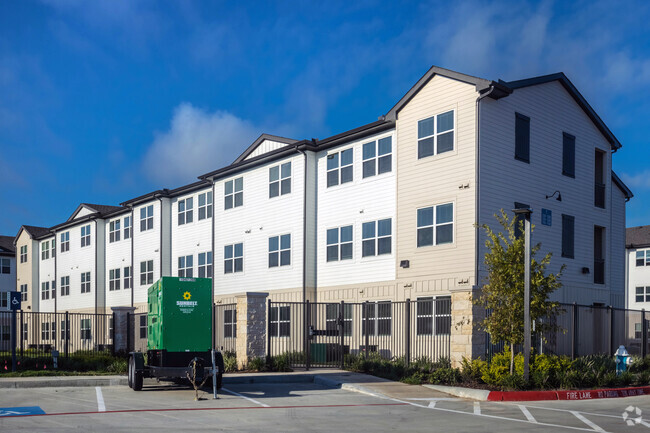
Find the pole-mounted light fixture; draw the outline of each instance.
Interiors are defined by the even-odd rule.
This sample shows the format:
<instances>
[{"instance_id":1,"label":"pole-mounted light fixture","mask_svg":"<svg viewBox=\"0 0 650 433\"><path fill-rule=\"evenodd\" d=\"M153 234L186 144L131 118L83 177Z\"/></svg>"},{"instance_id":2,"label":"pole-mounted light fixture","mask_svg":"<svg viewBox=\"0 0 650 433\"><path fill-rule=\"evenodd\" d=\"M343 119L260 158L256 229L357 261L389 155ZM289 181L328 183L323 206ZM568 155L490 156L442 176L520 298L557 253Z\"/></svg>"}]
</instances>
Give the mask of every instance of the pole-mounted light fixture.
<instances>
[{"instance_id":1,"label":"pole-mounted light fixture","mask_svg":"<svg viewBox=\"0 0 650 433\"><path fill-rule=\"evenodd\" d=\"M524 368L523 375L526 382L529 378L529 364L531 348L531 332L530 309L530 277L531 253L530 249L531 245L531 218L532 210L529 208L521 208L517 209L512 209L516 216L524 216L525 222L525 235L524 258L525 269L524 302Z\"/></svg>"},{"instance_id":2,"label":"pole-mounted light fixture","mask_svg":"<svg viewBox=\"0 0 650 433\"><path fill-rule=\"evenodd\" d=\"M545 198L548 199L553 197L557 194L556 200L561 202L562 201L562 197L560 192L561 191L557 190L552 194L550 195L546 195Z\"/></svg>"}]
</instances>

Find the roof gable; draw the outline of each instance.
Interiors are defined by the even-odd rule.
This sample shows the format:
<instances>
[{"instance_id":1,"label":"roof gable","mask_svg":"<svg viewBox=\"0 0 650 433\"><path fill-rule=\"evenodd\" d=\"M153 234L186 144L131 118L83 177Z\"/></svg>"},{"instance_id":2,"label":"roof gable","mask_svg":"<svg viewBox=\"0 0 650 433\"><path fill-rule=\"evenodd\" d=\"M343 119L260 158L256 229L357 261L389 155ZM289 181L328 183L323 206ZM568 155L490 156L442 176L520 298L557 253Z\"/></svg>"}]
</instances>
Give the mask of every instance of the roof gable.
<instances>
[{"instance_id":1,"label":"roof gable","mask_svg":"<svg viewBox=\"0 0 650 433\"><path fill-rule=\"evenodd\" d=\"M558 81L572 97L594 124L601 133L615 150L623 146L618 140L573 84L563 72L553 74L514 81L506 82L499 80L500 83L514 90L521 88Z\"/></svg>"},{"instance_id":2,"label":"roof gable","mask_svg":"<svg viewBox=\"0 0 650 433\"><path fill-rule=\"evenodd\" d=\"M93 214L98 214L101 216L117 211L122 210L121 206L100 205L85 203L81 203L69 218L66 222L69 222L76 219Z\"/></svg>"},{"instance_id":3,"label":"roof gable","mask_svg":"<svg viewBox=\"0 0 650 433\"><path fill-rule=\"evenodd\" d=\"M235 164L240 162L246 159L261 155L270 151L278 149L285 146L297 143L298 140L267 134L262 134L232 163Z\"/></svg>"},{"instance_id":4,"label":"roof gable","mask_svg":"<svg viewBox=\"0 0 650 433\"><path fill-rule=\"evenodd\" d=\"M627 185L625 185L623 181L618 177L614 171L612 171L612 181L624 194L627 202L628 201L634 196L634 195Z\"/></svg>"}]
</instances>

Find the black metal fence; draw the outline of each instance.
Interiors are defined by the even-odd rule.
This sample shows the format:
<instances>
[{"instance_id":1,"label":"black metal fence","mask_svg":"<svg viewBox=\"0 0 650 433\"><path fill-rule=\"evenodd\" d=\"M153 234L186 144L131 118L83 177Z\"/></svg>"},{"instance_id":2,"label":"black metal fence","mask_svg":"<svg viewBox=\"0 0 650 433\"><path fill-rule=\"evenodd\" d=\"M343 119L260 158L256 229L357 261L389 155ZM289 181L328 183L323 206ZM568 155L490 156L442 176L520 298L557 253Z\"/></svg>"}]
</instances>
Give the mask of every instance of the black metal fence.
<instances>
[{"instance_id":1,"label":"black metal fence","mask_svg":"<svg viewBox=\"0 0 650 433\"><path fill-rule=\"evenodd\" d=\"M644 357L648 354L649 340L650 336L648 331L650 316L650 312L602 306L593 306L574 304L561 304L563 312L551 319L559 330L542 334L533 332L532 346L537 353L564 355L573 358L595 354L607 354L612 355L620 345L624 345L630 354ZM493 354L503 350L504 346L503 342L492 344L489 334L486 334L486 358L490 360ZM517 346L515 352L521 351L521 347Z\"/></svg>"},{"instance_id":2,"label":"black metal fence","mask_svg":"<svg viewBox=\"0 0 650 433\"><path fill-rule=\"evenodd\" d=\"M113 314L75 313L50 313L17 311L16 316L16 353L19 358L34 358L50 356L53 350L59 352L59 356L67 356L76 353L94 354L105 353L113 353ZM0 312L0 354L5 355L11 355L12 312Z\"/></svg>"},{"instance_id":3,"label":"black metal fence","mask_svg":"<svg viewBox=\"0 0 650 433\"><path fill-rule=\"evenodd\" d=\"M308 367L344 366L354 355L367 357L372 352L385 359L403 358L407 363L423 357L433 361L450 355L451 329L451 297L439 297L413 301L348 303L268 302L267 356L271 357L281 355L288 357L291 365Z\"/></svg>"},{"instance_id":4,"label":"black metal fence","mask_svg":"<svg viewBox=\"0 0 650 433\"><path fill-rule=\"evenodd\" d=\"M237 322L237 313L236 304L214 304L214 312L213 317L214 321L213 326L213 343L214 347L224 352L236 352Z\"/></svg>"}]
</instances>

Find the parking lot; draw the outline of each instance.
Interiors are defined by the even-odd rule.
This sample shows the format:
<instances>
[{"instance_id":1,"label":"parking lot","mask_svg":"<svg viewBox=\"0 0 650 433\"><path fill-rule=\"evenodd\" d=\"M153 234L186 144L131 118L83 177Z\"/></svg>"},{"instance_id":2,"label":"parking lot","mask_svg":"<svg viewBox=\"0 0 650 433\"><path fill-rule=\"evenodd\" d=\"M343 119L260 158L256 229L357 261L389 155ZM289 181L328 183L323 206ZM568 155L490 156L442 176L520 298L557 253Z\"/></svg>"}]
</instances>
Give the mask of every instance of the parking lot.
<instances>
[{"instance_id":1,"label":"parking lot","mask_svg":"<svg viewBox=\"0 0 650 433\"><path fill-rule=\"evenodd\" d=\"M3 389L0 395L0 431L69 431L74 428L89 431L119 432L140 429L159 431L234 431L250 432L337 431L373 432L382 431L455 431L478 432L493 431L516 432L524 430L532 432L558 431L625 432L649 431L650 421L637 415L636 407L650 419L650 397L639 397L571 402L527 402L518 404L490 402L478 402L450 397L422 387L398 384L392 389L382 389L382 394L363 393L329 387L311 382L295 383L226 384L216 401L208 391L199 393L201 401L194 401L194 391L186 387L155 383L151 380L140 393L123 386ZM26 407L39 407L45 414L27 415ZM628 426L622 416L630 405L633 409L628 417L634 425Z\"/></svg>"}]
</instances>

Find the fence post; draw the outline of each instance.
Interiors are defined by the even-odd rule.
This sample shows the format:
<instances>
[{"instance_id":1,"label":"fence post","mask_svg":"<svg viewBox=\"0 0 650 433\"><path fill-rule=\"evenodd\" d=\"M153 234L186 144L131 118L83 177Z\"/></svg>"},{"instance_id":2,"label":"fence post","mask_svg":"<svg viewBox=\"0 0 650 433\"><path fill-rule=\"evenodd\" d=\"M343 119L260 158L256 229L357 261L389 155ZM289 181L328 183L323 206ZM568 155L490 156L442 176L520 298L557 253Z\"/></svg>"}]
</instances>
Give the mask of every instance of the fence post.
<instances>
[{"instance_id":1,"label":"fence post","mask_svg":"<svg viewBox=\"0 0 650 433\"><path fill-rule=\"evenodd\" d=\"M112 352L114 356L116 352L115 347L115 327L117 326L116 315L116 314L113 310L112 315L112 325L113 325L109 336L112 342Z\"/></svg>"},{"instance_id":2,"label":"fence post","mask_svg":"<svg viewBox=\"0 0 650 433\"><path fill-rule=\"evenodd\" d=\"M11 337L12 359L12 372L16 372L16 345L17 341L16 339L17 335L17 331L16 327L17 319L16 321L17 314L16 310L12 310L11 313L12 320L11 331Z\"/></svg>"},{"instance_id":3,"label":"fence post","mask_svg":"<svg viewBox=\"0 0 650 433\"><path fill-rule=\"evenodd\" d=\"M308 371L310 367L311 356L310 355L309 333L310 319L310 301L306 299L302 306L305 310L303 316L304 321L303 332L303 336L304 352L306 356L305 363L306 370Z\"/></svg>"},{"instance_id":4,"label":"fence post","mask_svg":"<svg viewBox=\"0 0 650 433\"><path fill-rule=\"evenodd\" d=\"M572 360L576 358L577 354L577 334L578 312L577 303L574 302L572 306L572 335L571 344L572 356Z\"/></svg>"},{"instance_id":5,"label":"fence post","mask_svg":"<svg viewBox=\"0 0 650 433\"><path fill-rule=\"evenodd\" d=\"M23 357L24 355L23 350L24 352L24 319L23 310L21 310L20 313L20 337L19 335L20 341L20 356Z\"/></svg>"},{"instance_id":6,"label":"fence post","mask_svg":"<svg viewBox=\"0 0 650 433\"><path fill-rule=\"evenodd\" d=\"M364 325L365 333L365 358L368 359L369 345L369 323L368 304L369 306L368 301L365 301L364 306L364 316L365 321Z\"/></svg>"},{"instance_id":7,"label":"fence post","mask_svg":"<svg viewBox=\"0 0 650 433\"><path fill-rule=\"evenodd\" d=\"M344 334L343 330L344 326L343 327L344 309L344 301L341 301L340 306L338 325L339 337L340 367L343 371L344 367Z\"/></svg>"},{"instance_id":8,"label":"fence post","mask_svg":"<svg viewBox=\"0 0 650 433\"><path fill-rule=\"evenodd\" d=\"M407 366L410 365L410 350L411 322L410 318L411 314L410 315L411 303L410 298L407 298L405 305L406 310L405 313L405 361Z\"/></svg>"},{"instance_id":9,"label":"fence post","mask_svg":"<svg viewBox=\"0 0 650 433\"><path fill-rule=\"evenodd\" d=\"M267 325L267 363L270 363L272 354L271 349L271 335L270 328L271 322L270 318L271 306L271 299L268 299L267 304L267 318L268 316Z\"/></svg>"},{"instance_id":10,"label":"fence post","mask_svg":"<svg viewBox=\"0 0 650 433\"><path fill-rule=\"evenodd\" d=\"M647 352L648 340L648 325L645 320L645 308L641 310L641 358L645 358Z\"/></svg>"},{"instance_id":11,"label":"fence post","mask_svg":"<svg viewBox=\"0 0 650 433\"><path fill-rule=\"evenodd\" d=\"M615 312L614 308L610 305L608 308L610 316L610 334L609 338L610 344L610 353L614 353L615 349L614 348L614 312Z\"/></svg>"},{"instance_id":12,"label":"fence post","mask_svg":"<svg viewBox=\"0 0 650 433\"><path fill-rule=\"evenodd\" d=\"M65 313L65 347L64 351L65 353L65 357L68 358L69 352L69 343L70 331L69 314L67 310Z\"/></svg>"}]
</instances>

